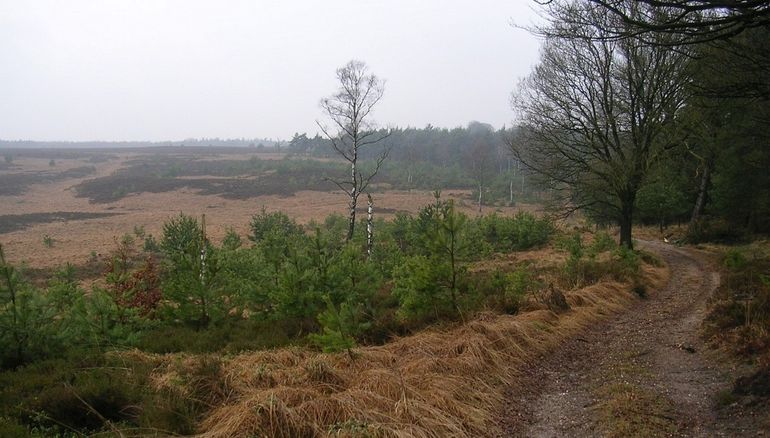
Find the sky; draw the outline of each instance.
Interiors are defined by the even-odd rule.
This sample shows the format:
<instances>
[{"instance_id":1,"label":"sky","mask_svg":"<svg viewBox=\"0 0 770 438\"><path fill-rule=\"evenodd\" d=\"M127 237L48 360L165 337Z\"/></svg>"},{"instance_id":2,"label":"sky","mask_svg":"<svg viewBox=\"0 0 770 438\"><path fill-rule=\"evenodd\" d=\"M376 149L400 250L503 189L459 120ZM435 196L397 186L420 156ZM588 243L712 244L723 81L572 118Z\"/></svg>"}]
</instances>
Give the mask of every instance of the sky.
<instances>
[{"instance_id":1,"label":"sky","mask_svg":"<svg viewBox=\"0 0 770 438\"><path fill-rule=\"evenodd\" d=\"M0 139L88 141L175 140L190 138L256 138L290 139L295 132L317 133L316 120L325 120L318 103L337 89L335 70L354 58L365 62L372 73L385 80L385 95L372 116L379 126L464 126L473 119L499 127L511 122L510 93L537 61L539 40L511 23L526 26L538 19L532 0L219 0L66 0L0 0Z\"/></svg>"}]
</instances>

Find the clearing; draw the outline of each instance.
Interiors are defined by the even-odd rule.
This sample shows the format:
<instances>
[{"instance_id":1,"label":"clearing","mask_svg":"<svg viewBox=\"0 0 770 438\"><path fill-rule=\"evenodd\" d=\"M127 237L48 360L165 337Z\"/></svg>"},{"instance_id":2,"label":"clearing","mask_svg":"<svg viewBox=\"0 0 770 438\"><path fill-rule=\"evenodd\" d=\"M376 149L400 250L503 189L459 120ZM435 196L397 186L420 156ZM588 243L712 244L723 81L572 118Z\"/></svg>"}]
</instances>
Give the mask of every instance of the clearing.
<instances>
[{"instance_id":1,"label":"clearing","mask_svg":"<svg viewBox=\"0 0 770 438\"><path fill-rule=\"evenodd\" d=\"M9 261L41 269L53 269L68 262L77 265L88 264L92 253L104 254L114 248L116 239L138 228L157 237L161 234L163 223L181 212L197 217L206 214L209 237L218 243L230 227L244 237L248 234L251 217L262 209L283 211L302 224L347 211L347 198L323 180L334 161L322 158L286 160L287 154L259 152L245 148L170 148L39 150L16 150L14 162L0 167L0 236ZM382 187L373 193L376 217L391 218L398 212L413 213L434 200L431 189L398 190ZM442 196L458 200L458 209L468 214L476 214L475 202L468 189L447 189ZM520 204L515 207L484 207L484 213L496 211L506 215L535 208L529 205ZM43 236L50 236L53 245L44 245ZM269 170L277 165L280 172Z\"/></svg>"}]
</instances>

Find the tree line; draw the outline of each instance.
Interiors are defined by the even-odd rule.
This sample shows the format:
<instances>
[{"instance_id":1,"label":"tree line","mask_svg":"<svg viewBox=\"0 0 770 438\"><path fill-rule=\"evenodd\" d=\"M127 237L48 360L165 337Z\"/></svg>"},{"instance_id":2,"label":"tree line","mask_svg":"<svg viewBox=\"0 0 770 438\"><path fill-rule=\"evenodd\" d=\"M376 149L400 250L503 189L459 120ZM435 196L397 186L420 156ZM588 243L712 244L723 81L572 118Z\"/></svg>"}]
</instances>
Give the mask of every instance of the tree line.
<instances>
[{"instance_id":1,"label":"tree line","mask_svg":"<svg viewBox=\"0 0 770 438\"><path fill-rule=\"evenodd\" d=\"M509 142L512 151L551 193L550 201L562 212L580 210L599 223L619 223L621 244L632 247L631 226L640 220L659 223L661 227L674 220L689 222L689 239L724 238L743 233L769 232L770 181L766 171L770 158L766 126L770 120L770 54L765 43L770 35L767 2L730 2L726 5L687 1L654 2L579 0L543 1L547 23L533 30L545 39L540 62L512 95L518 130Z\"/></svg>"}]
</instances>

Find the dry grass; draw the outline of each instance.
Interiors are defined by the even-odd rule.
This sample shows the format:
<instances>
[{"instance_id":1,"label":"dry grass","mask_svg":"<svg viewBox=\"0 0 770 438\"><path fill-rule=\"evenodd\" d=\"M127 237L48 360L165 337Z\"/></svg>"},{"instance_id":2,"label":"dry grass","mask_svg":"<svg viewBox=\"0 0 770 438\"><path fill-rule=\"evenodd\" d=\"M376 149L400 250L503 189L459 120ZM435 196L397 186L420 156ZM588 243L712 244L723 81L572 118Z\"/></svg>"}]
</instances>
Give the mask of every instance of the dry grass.
<instances>
[{"instance_id":1,"label":"dry grass","mask_svg":"<svg viewBox=\"0 0 770 438\"><path fill-rule=\"evenodd\" d=\"M490 436L496 431L495 419L503 400L503 389L508 385L515 384L520 371L561 342L598 320L621 309L634 299L628 285L617 283L601 283L565 294L572 310L557 316L548 310L536 310L515 316L481 313L464 325L448 328L427 330L416 335L399 339L383 346L360 348L352 354L324 354L296 348L242 354L223 360L222 371L225 399L206 414L199 427L201 437L264 436L287 437L318 436L390 436L397 437ZM153 382L159 389L174 390L185 367L195 363L191 356L181 355L160 356L131 352L132 360L145 360L157 365ZM647 268L646 273L651 283L659 283L664 276L662 268Z\"/></svg>"},{"instance_id":2,"label":"dry grass","mask_svg":"<svg viewBox=\"0 0 770 438\"><path fill-rule=\"evenodd\" d=\"M599 410L601 424L605 427L606 436L619 438L632 437L648 437L681 436L683 428L676 416L676 412L672 401L659 394L644 389L634 384L626 382L614 382L602 386L597 392L597 396L603 400L596 408Z\"/></svg>"},{"instance_id":3,"label":"dry grass","mask_svg":"<svg viewBox=\"0 0 770 438\"><path fill-rule=\"evenodd\" d=\"M88 199L76 197L74 187L83 180L109 175L125 166L127 162L140 156L142 152L122 152L114 154L119 158L94 164L87 160L63 159L57 161L56 170L60 171L85 165L94 166L97 172L85 178L74 178L32 186L21 196L0 196L0 215L63 212L102 213L119 213L115 216L75 221L60 221L33 225L25 229L0 235L10 262L18 264L24 262L37 268L52 268L66 263L81 264L88 261L91 251L104 254L114 248L114 238L133 232L134 226L143 226L146 232L157 237L162 233L162 223L181 212L198 217L204 213L207 217L208 231L214 242L219 242L230 227L245 237L250 220L263 206L270 211L281 210L302 224L314 219L321 221L332 213L346 214L346 197L337 192L300 191L293 196L268 195L245 200L227 199L214 195L203 195L193 190L185 189L162 193L147 193L132 195L111 203L91 204ZM434 201L431 191L394 191L374 194L375 217L392 218L396 210L415 213L422 207ZM15 167L5 172L35 172L49 169L48 159L22 157L14 161ZM457 199L458 208L470 215L477 215L475 204L468 199L470 191L450 190L443 193L443 197ZM484 213L498 212L510 216L520 210L534 210L531 206L519 205L515 207L484 207ZM57 244L49 249L42 241L44 234L53 237ZM221 159L248 159L248 155L222 155ZM260 159L281 158L281 155L259 154ZM206 160L218 158L206 156Z\"/></svg>"},{"instance_id":4,"label":"dry grass","mask_svg":"<svg viewBox=\"0 0 770 438\"><path fill-rule=\"evenodd\" d=\"M629 350L618 357L612 357L613 363L603 375L603 382L592 391L598 403L592 407L596 412L605 436L614 438L680 436L684 434L684 424L678 414L675 403L663 392L650 390L648 385L640 384L653 375L648 366L638 363L633 359L644 353Z\"/></svg>"}]
</instances>

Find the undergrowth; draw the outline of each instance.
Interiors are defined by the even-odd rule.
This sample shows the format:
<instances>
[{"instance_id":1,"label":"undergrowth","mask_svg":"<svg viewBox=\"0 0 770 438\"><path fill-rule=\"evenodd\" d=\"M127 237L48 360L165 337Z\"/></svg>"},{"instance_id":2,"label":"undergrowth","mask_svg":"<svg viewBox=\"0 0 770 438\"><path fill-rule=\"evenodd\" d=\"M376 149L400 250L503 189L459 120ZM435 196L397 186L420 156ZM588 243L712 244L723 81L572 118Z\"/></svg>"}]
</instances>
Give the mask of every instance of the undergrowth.
<instances>
[{"instance_id":1,"label":"undergrowth","mask_svg":"<svg viewBox=\"0 0 770 438\"><path fill-rule=\"evenodd\" d=\"M728 350L742 360L753 363L752 371L747 375L737 376L732 391L720 394L720 399L723 404L737 402L744 398L748 398L750 403L767 405L770 400L770 252L766 242L756 242L749 245L728 248L723 251L719 260L721 279L721 283L711 300L711 306L704 325L706 337L715 345Z\"/></svg>"},{"instance_id":2,"label":"undergrowth","mask_svg":"<svg viewBox=\"0 0 770 438\"><path fill-rule=\"evenodd\" d=\"M752 245L730 248L722 254L720 264L722 281L712 300L712 306L706 321L706 333L712 340L726 347L740 356L748 358L770 354L770 254L764 244L757 243Z\"/></svg>"},{"instance_id":3,"label":"undergrowth","mask_svg":"<svg viewBox=\"0 0 770 438\"><path fill-rule=\"evenodd\" d=\"M636 285L643 284L640 265L656 261L652 256L619 248L608 235L599 234L586 244L579 235L565 237L559 245L569 256L562 266L545 266L526 261L492 266L489 260L505 260L511 252L547 246L554 229L551 223L528 214L468 218L439 198L416 216L400 215L392 222L377 221L378 236L371 259L365 255L363 232L345 243L345 220L335 216L305 229L281 213L262 212L254 216L247 242L231 230L222 247L207 240L204 222L182 214L170 220L157 240L140 228L116 241L116 248L107 258L101 281L87 293L79 286L74 267L61 268L43 289L25 280L24 274L3 261L1 325L28 337L2 336L0 436L54 435L129 432L136 434L193 434L212 426L213 417L228 422L213 409L227 404L235 393L249 393L231 385L267 385L271 392L261 393L248 408L251 415L266 415L277 423L255 425L257 435L278 425L296 433L378 433L388 420L350 411L351 403L368 403L366 385L377 384L377 375L355 385L353 369L368 362L363 357L385 351L396 363L410 343L397 337L413 334L430 338L433 330L461 330L468 338L445 337L436 353L447 358L424 364L422 352L412 353L409 369L398 371L415 377L454 369L453 379L464 379L465 373L498 370L529 346L526 336L514 347L477 319L491 312L512 315L530 311L537 316L531 327L538 336L559 336L554 314L620 299L600 288L573 296L569 292L609 280ZM475 410L473 397L456 404L456 394L443 394L441 385L426 389L418 380L387 374L388 396L402 422L416 414L437 422L446 415L465 416L443 408ZM279 364L255 362L254 380L246 382L234 375L232 359L270 348L279 356L290 350ZM481 430L481 419L468 426L434 426L451 435ZM421 404L411 398L430 390L448 406ZM276 384L292 388L305 380L310 392L279 393ZM310 419L288 413L300 402L308 403ZM339 393L333 407L309 406L330 394ZM269 367L278 365L299 371L299 380ZM488 376L478 376L481 380L463 383L461 388L489 385ZM512 322L504 330L520 334L518 323ZM340 350L348 362L341 366Z\"/></svg>"}]
</instances>

